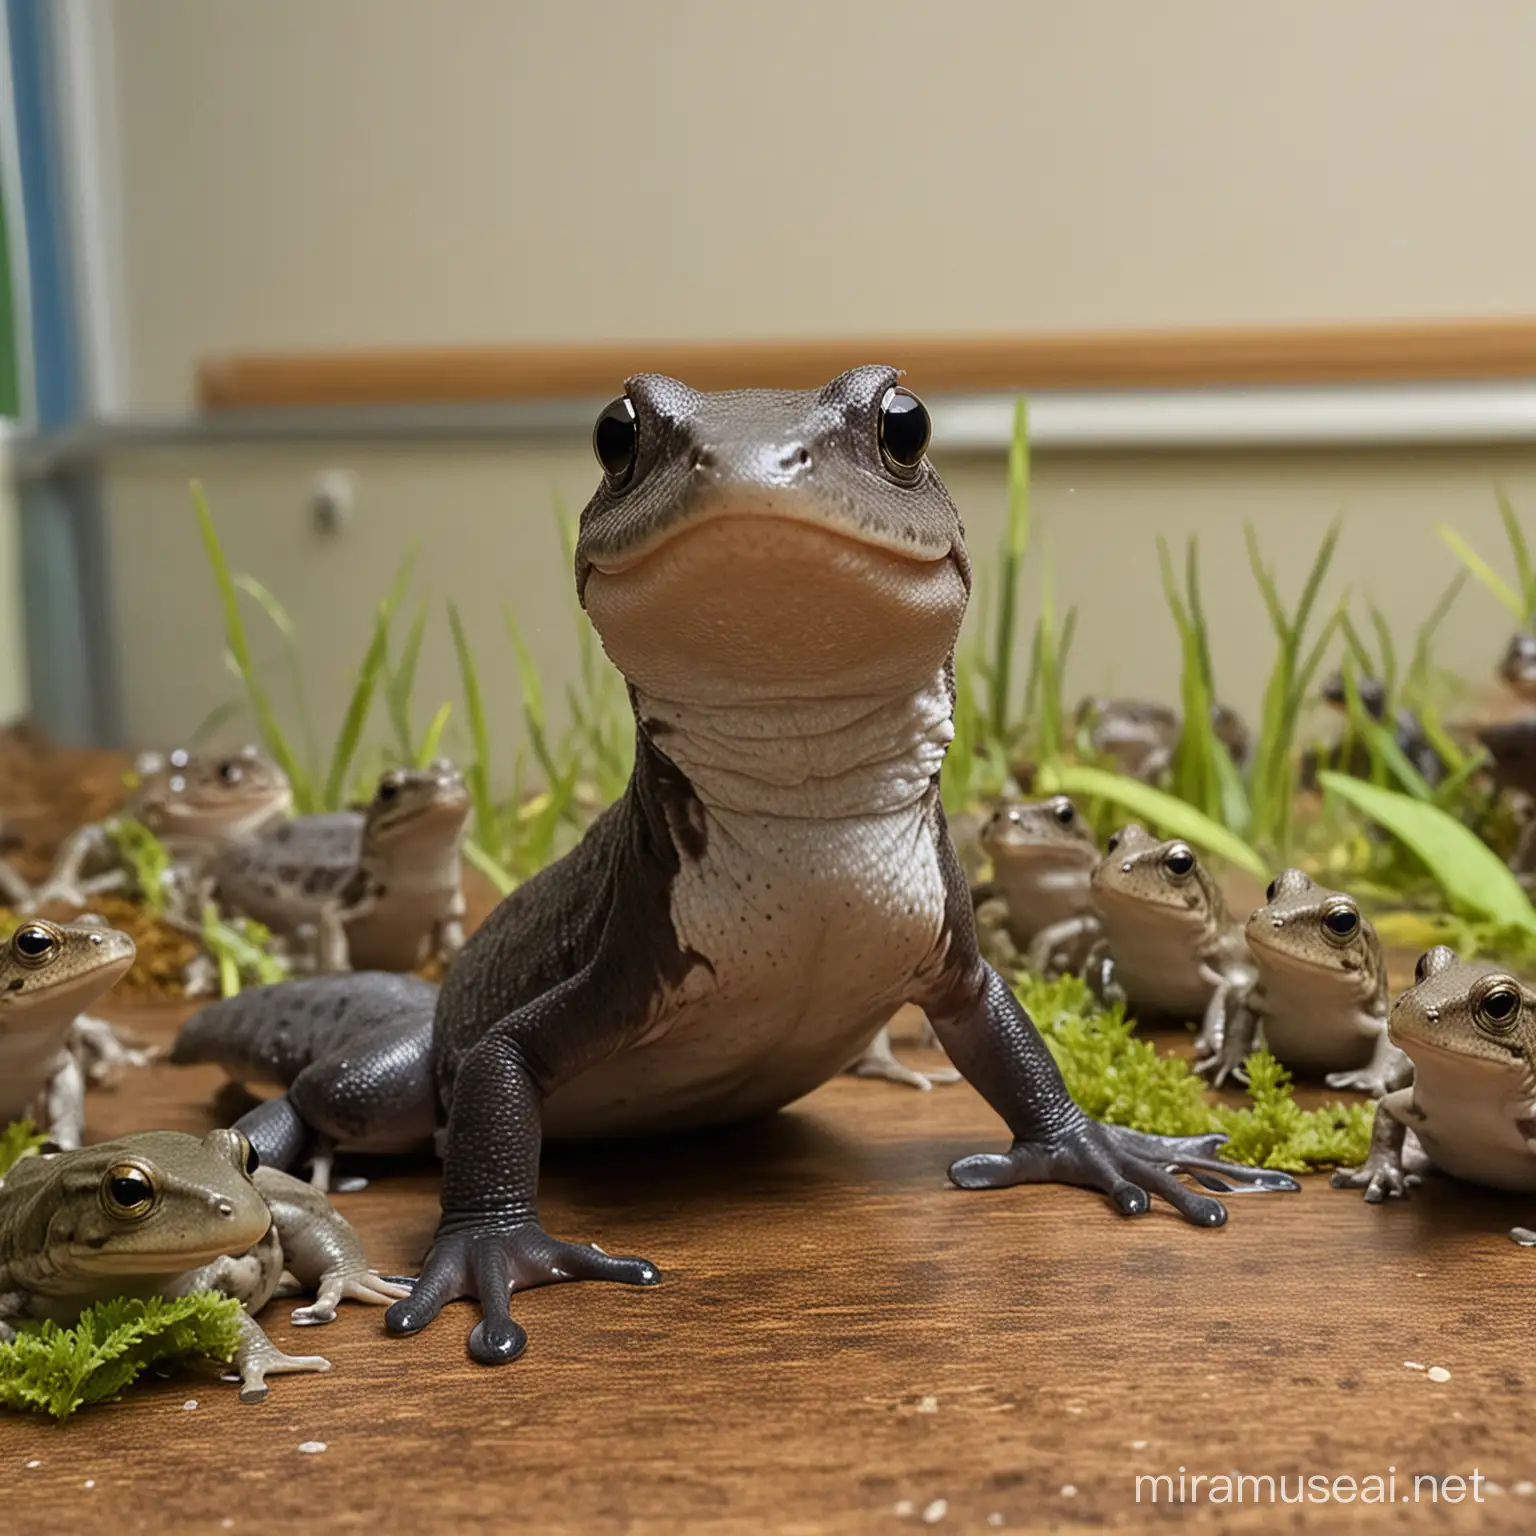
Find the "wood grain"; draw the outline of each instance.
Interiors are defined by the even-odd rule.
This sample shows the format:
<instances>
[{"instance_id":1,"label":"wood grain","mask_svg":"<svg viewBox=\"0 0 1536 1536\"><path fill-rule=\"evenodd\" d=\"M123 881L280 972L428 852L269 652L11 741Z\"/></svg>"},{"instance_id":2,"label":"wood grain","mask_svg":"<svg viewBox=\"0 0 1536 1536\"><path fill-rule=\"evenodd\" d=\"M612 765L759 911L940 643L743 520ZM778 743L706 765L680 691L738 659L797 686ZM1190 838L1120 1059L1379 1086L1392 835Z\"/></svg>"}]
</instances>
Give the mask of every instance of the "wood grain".
<instances>
[{"instance_id":1,"label":"wood grain","mask_svg":"<svg viewBox=\"0 0 1536 1536\"><path fill-rule=\"evenodd\" d=\"M206 412L247 408L438 403L612 395L636 371L663 371L705 391L741 387L813 388L856 363L887 362L902 367L916 390L956 392L1025 389L1143 389L1240 384L1259 385L1470 380L1536 376L1536 317L1460 321L989 336L695 342L641 341L595 345L529 346L234 355L207 358L197 370L197 403Z\"/></svg>"},{"instance_id":2,"label":"wood grain","mask_svg":"<svg viewBox=\"0 0 1536 1536\"><path fill-rule=\"evenodd\" d=\"M1437 1180L1408 1205L1377 1209L1314 1178L1299 1195L1235 1198L1225 1230L1196 1232L1165 1213L1121 1221L1095 1195L1056 1187L967 1195L944 1181L954 1156L1004 1143L996 1118L967 1086L927 1093L842 1078L771 1121L727 1134L634 1146L557 1151L548 1158L542 1202L552 1231L655 1259L665 1282L653 1291L586 1285L541 1289L516 1304L531 1341L524 1359L498 1372L472 1366L463 1347L473 1314L462 1304L414 1340L387 1339L377 1311L349 1305L329 1329L294 1331L280 1302L263 1319L281 1344L330 1356L330 1375L278 1379L267 1404L242 1408L230 1387L181 1375L64 1423L0 1422L3 1529L25 1536L84 1531L864 1532L1200 1528L1233 1531L1410 1529L1530 1531L1536 1498L1512 1490L1534 1476L1530 1299L1536 1255L1514 1247L1505 1229L1536 1214L1527 1202ZM1480 1472L1507 1490L1476 1506L1153 1507L1135 1502L1137 1473L1370 1474L1408 1475ZM435 1170L416 1164L338 1201L383 1270L418 1263L437 1217ZM196 1131L211 1126L215 1071L157 1066L90 1102L93 1137L152 1125ZM175 1016L134 1015L155 1038L169 1039ZM1404 1361L1449 1368L1440 1385Z\"/></svg>"}]
</instances>

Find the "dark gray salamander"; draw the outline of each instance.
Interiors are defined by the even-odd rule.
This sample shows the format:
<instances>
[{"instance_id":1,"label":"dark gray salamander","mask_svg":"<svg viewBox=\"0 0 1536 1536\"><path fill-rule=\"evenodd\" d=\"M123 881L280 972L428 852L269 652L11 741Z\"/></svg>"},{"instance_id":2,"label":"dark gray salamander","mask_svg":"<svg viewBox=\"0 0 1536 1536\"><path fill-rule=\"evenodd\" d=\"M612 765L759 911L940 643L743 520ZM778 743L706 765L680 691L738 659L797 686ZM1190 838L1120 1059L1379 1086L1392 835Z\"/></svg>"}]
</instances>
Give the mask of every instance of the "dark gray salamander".
<instances>
[{"instance_id":1,"label":"dark gray salamander","mask_svg":"<svg viewBox=\"0 0 1536 1536\"><path fill-rule=\"evenodd\" d=\"M1030 1018L978 951L970 895L939 804L939 771L953 732L953 649L969 594L970 569L958 514L926 456L928 414L891 368L860 367L811 392L743 391L704 396L660 375L635 376L593 434L605 478L582 516L576 559L578 595L627 683L636 721L635 769L626 792L571 853L514 891L469 941L440 992L431 1058L447 1128L441 1222L412 1294L386 1314L391 1332L417 1332L458 1296L480 1302L469 1353L486 1364L515 1359L527 1340L508 1312L512 1292L562 1279L655 1283L654 1265L548 1236L536 1209L544 1137L602 1137L719 1124L773 1112L840 1072L904 1002L923 1007L953 1062L998 1112L1013 1135L1009 1151L960 1158L949 1176L968 1190L1056 1180L1103 1190L1122 1214L1143 1213L1155 1193L1200 1226L1221 1225L1225 1207L1179 1180L1181 1171L1212 1190L1296 1188L1288 1177L1217 1161L1220 1137L1164 1138L1092 1122L1074 1103Z\"/></svg>"}]
</instances>

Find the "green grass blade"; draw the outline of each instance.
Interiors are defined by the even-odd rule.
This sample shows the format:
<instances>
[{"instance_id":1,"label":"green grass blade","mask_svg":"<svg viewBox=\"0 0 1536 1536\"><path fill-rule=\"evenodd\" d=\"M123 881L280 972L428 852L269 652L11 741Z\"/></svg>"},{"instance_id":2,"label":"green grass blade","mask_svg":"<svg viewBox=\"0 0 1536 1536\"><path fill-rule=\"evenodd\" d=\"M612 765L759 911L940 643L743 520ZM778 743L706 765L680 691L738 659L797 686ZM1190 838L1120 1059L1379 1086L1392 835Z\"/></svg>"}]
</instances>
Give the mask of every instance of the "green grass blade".
<instances>
[{"instance_id":1,"label":"green grass blade","mask_svg":"<svg viewBox=\"0 0 1536 1536\"><path fill-rule=\"evenodd\" d=\"M531 654L512 615L508 611L505 615L505 623L515 651L520 683L524 718L535 757L546 774L546 788L552 788L562 777L562 771L556 762L548 741L546 715L540 678Z\"/></svg>"},{"instance_id":2,"label":"green grass blade","mask_svg":"<svg viewBox=\"0 0 1536 1536\"><path fill-rule=\"evenodd\" d=\"M1284 643L1289 637L1290 625L1272 573L1263 560L1256 533L1251 523L1244 523L1244 534L1250 565L1277 637Z\"/></svg>"},{"instance_id":3,"label":"green grass blade","mask_svg":"<svg viewBox=\"0 0 1536 1536\"><path fill-rule=\"evenodd\" d=\"M270 700L257 675L239 606L238 590L221 546L201 482L194 479L189 486L199 527L223 609L227 646L248 696L264 747L288 778L293 789L296 809L302 812L316 809L313 782L306 774L279 725Z\"/></svg>"},{"instance_id":4,"label":"green grass blade","mask_svg":"<svg viewBox=\"0 0 1536 1536\"><path fill-rule=\"evenodd\" d=\"M307 767L312 778L318 779L320 770L319 749L305 682L305 672L299 650L296 627L286 609L273 593L255 578L245 574L235 576L235 585L258 603L280 636L300 724Z\"/></svg>"},{"instance_id":5,"label":"green grass blade","mask_svg":"<svg viewBox=\"0 0 1536 1536\"><path fill-rule=\"evenodd\" d=\"M1269 879L1269 866L1251 846L1218 822L1177 797L1128 776L1085 765L1059 765L1041 772L1035 788L1041 794L1058 793L1110 801L1166 835L1179 837L1210 854L1248 871L1262 881Z\"/></svg>"},{"instance_id":6,"label":"green grass blade","mask_svg":"<svg viewBox=\"0 0 1536 1536\"><path fill-rule=\"evenodd\" d=\"M331 811L344 805L349 770L361 739L379 682L387 663L390 636L394 617L409 582L415 556L412 550L403 561L390 594L379 606L370 642L361 664L332 754L325 790L324 808Z\"/></svg>"},{"instance_id":7,"label":"green grass blade","mask_svg":"<svg viewBox=\"0 0 1536 1536\"><path fill-rule=\"evenodd\" d=\"M461 845L461 851L466 862L488 879L501 897L509 896L519 883L515 876L473 838L465 838Z\"/></svg>"},{"instance_id":8,"label":"green grass blade","mask_svg":"<svg viewBox=\"0 0 1536 1536\"><path fill-rule=\"evenodd\" d=\"M1438 806L1326 769L1318 777L1325 792L1335 795L1384 828L1422 861L1453 906L1527 933L1536 933L1536 911L1512 872L1480 838Z\"/></svg>"},{"instance_id":9,"label":"green grass blade","mask_svg":"<svg viewBox=\"0 0 1536 1536\"><path fill-rule=\"evenodd\" d=\"M443 702L430 724L415 755L414 761L417 768L425 768L438 756L440 741L451 714L452 706L450 702Z\"/></svg>"},{"instance_id":10,"label":"green grass blade","mask_svg":"<svg viewBox=\"0 0 1536 1536\"><path fill-rule=\"evenodd\" d=\"M1368 613L1376 634L1381 653L1380 669L1377 674L1383 686L1388 718L1395 711L1398 701L1398 665L1395 647L1387 620L1378 607L1372 601L1368 606Z\"/></svg>"},{"instance_id":11,"label":"green grass blade","mask_svg":"<svg viewBox=\"0 0 1536 1536\"><path fill-rule=\"evenodd\" d=\"M1517 623L1524 624L1528 618L1524 597L1515 593L1461 537L1455 530L1443 523L1437 525L1437 531L1442 539L1456 554L1466 568L1511 614Z\"/></svg>"},{"instance_id":12,"label":"green grass blade","mask_svg":"<svg viewBox=\"0 0 1536 1536\"><path fill-rule=\"evenodd\" d=\"M408 763L420 759L420 753L415 745L412 717L412 704L415 682L428 614L428 605L424 600L417 608L402 651L399 664L388 678L385 692L388 711L395 733L401 760Z\"/></svg>"},{"instance_id":13,"label":"green grass blade","mask_svg":"<svg viewBox=\"0 0 1536 1536\"><path fill-rule=\"evenodd\" d=\"M1292 625L1292 632L1297 637L1304 634L1322 582L1331 563L1342 529L1342 521L1336 519L1330 526L1313 561L1303 588Z\"/></svg>"},{"instance_id":14,"label":"green grass blade","mask_svg":"<svg viewBox=\"0 0 1536 1536\"><path fill-rule=\"evenodd\" d=\"M1529 623L1536 608L1536 572L1533 568L1530 552L1521 527L1505 488L1499 484L1495 489L1501 518L1515 563L1519 589L1524 605L1523 622Z\"/></svg>"},{"instance_id":15,"label":"green grass blade","mask_svg":"<svg viewBox=\"0 0 1536 1536\"><path fill-rule=\"evenodd\" d=\"M1423 707L1430 677L1430 647L1435 633L1464 587L1469 573L1465 569L1458 571L1439 598L1427 618L1416 632L1414 650L1403 684L1403 703L1413 708Z\"/></svg>"},{"instance_id":16,"label":"green grass blade","mask_svg":"<svg viewBox=\"0 0 1536 1536\"><path fill-rule=\"evenodd\" d=\"M462 686L473 754L465 775L474 811L477 841L491 854L499 853L498 821L489 786L490 743L488 726L477 671L457 607L451 601L448 605L450 625Z\"/></svg>"},{"instance_id":17,"label":"green grass blade","mask_svg":"<svg viewBox=\"0 0 1536 1536\"><path fill-rule=\"evenodd\" d=\"M1007 525L999 562L997 619L992 663L991 732L994 742L1004 744L1011 728L1008 715L1018 606L1018 582L1028 542L1030 461L1027 404L1022 398L1016 400L1008 463Z\"/></svg>"}]
</instances>

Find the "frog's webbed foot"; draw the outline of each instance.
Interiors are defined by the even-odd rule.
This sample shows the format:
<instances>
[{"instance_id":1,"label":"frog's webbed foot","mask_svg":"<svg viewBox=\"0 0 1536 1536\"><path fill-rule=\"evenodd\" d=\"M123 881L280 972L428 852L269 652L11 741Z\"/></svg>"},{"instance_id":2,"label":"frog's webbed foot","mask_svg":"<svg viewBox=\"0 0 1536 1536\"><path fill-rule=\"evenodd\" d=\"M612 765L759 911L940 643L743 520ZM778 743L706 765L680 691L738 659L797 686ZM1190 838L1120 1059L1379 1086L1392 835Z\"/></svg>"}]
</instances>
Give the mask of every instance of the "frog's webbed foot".
<instances>
[{"instance_id":1,"label":"frog's webbed foot","mask_svg":"<svg viewBox=\"0 0 1536 1536\"><path fill-rule=\"evenodd\" d=\"M1412 1081L1412 1061L1401 1049L1390 1043L1383 1034L1371 1061L1364 1068L1329 1074L1323 1079L1329 1088L1362 1092L1377 1100Z\"/></svg>"},{"instance_id":2,"label":"frog's webbed foot","mask_svg":"<svg viewBox=\"0 0 1536 1536\"><path fill-rule=\"evenodd\" d=\"M906 1066L895 1057L888 1025L882 1028L860 1055L844 1071L858 1077L879 1078L928 1092L936 1084L956 1083L961 1076L958 1071L950 1067L936 1069L926 1073Z\"/></svg>"},{"instance_id":3,"label":"frog's webbed foot","mask_svg":"<svg viewBox=\"0 0 1536 1536\"><path fill-rule=\"evenodd\" d=\"M1104 1191L1121 1214L1138 1216L1150 1208L1150 1195L1159 1195L1193 1224L1216 1227L1228 1219L1222 1203L1193 1191L1175 1176L1186 1172L1206 1188L1224 1193L1296 1191L1300 1186L1288 1174L1218 1160L1213 1154L1228 1138L1219 1134L1191 1137L1164 1137L1083 1119L1052 1142L1015 1142L1006 1154L978 1154L958 1160L948 1171L952 1182L964 1189L1000 1188L1028 1182L1062 1182Z\"/></svg>"},{"instance_id":4,"label":"frog's webbed foot","mask_svg":"<svg viewBox=\"0 0 1536 1536\"><path fill-rule=\"evenodd\" d=\"M327 1324L335 1320L337 1308L344 1299L371 1305L385 1306L412 1295L413 1285L380 1275L365 1266L336 1266L326 1271L321 1277L316 1298L311 1304L295 1309L289 1320L297 1326L310 1326ZM278 1294L292 1295L302 1293L302 1284L286 1272ZM284 1289L291 1280L295 1289Z\"/></svg>"},{"instance_id":5,"label":"frog's webbed foot","mask_svg":"<svg viewBox=\"0 0 1536 1536\"><path fill-rule=\"evenodd\" d=\"M409 1297L395 1302L385 1317L385 1327L393 1334L411 1334L429 1325L448 1301L464 1297L478 1300L483 1314L469 1338L469 1355L481 1364L504 1364L516 1359L526 1347L526 1332L509 1316L510 1295L545 1284L579 1280L603 1280L648 1287L660 1281L656 1266L639 1257L613 1257L594 1246L574 1244L551 1237L535 1222L523 1220L499 1226L491 1223L440 1229Z\"/></svg>"},{"instance_id":6,"label":"frog's webbed foot","mask_svg":"<svg viewBox=\"0 0 1536 1536\"><path fill-rule=\"evenodd\" d=\"M291 1356L279 1349L267 1336L255 1320L246 1315L242 1320L241 1339L233 1363L232 1378L240 1382L239 1398L242 1403L256 1403L264 1400L269 1390L264 1379L269 1375L308 1372L325 1372L331 1368L329 1360L319 1356Z\"/></svg>"},{"instance_id":7,"label":"frog's webbed foot","mask_svg":"<svg viewBox=\"0 0 1536 1536\"><path fill-rule=\"evenodd\" d=\"M1368 1157L1358 1168L1336 1170L1330 1181L1334 1188L1362 1188L1367 1203L1380 1203L1389 1198L1405 1199L1410 1190L1423 1182L1422 1174L1429 1164L1416 1140L1410 1147L1406 1126L1387 1108L1391 1100L1377 1100Z\"/></svg>"},{"instance_id":8,"label":"frog's webbed foot","mask_svg":"<svg viewBox=\"0 0 1536 1536\"><path fill-rule=\"evenodd\" d=\"M126 1069L146 1066L160 1054L160 1048L152 1045L140 1047L130 1044L121 1031L106 1021L92 1016L81 1015L70 1026L70 1041L82 1057L87 1077L92 1084L101 1085L115 1081Z\"/></svg>"}]
</instances>

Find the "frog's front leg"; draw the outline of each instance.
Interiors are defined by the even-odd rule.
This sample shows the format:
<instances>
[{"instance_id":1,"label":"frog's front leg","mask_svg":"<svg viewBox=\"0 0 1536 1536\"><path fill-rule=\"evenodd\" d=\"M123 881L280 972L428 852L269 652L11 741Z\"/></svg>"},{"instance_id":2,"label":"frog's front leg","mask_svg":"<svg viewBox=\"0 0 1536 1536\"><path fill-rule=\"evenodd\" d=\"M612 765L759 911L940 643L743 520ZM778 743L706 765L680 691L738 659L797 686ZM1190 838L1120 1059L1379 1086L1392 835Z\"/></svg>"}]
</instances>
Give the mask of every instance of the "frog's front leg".
<instances>
[{"instance_id":1,"label":"frog's front leg","mask_svg":"<svg viewBox=\"0 0 1536 1536\"><path fill-rule=\"evenodd\" d=\"M85 1077L78 1060L72 1052L65 1049L44 1091L43 1100L43 1127L50 1141L58 1150L69 1151L80 1147L83 1141L85 1114Z\"/></svg>"},{"instance_id":2,"label":"frog's front leg","mask_svg":"<svg viewBox=\"0 0 1536 1536\"><path fill-rule=\"evenodd\" d=\"M1406 1198L1409 1190L1422 1182L1421 1174L1408 1168L1405 1155L1406 1117L1411 1103L1412 1089L1401 1089L1377 1101L1368 1156L1365 1164L1353 1169L1339 1169L1330 1180L1334 1188L1363 1188L1365 1201L1378 1204L1388 1198Z\"/></svg>"},{"instance_id":3,"label":"frog's front leg","mask_svg":"<svg viewBox=\"0 0 1536 1536\"><path fill-rule=\"evenodd\" d=\"M936 1084L949 1084L959 1080L960 1074L954 1068L940 1068L927 1072L908 1067L895 1056L890 1033L890 1024L885 1024L859 1056L843 1070L852 1075L869 1078L879 1078L928 1092Z\"/></svg>"},{"instance_id":4,"label":"frog's front leg","mask_svg":"<svg viewBox=\"0 0 1536 1536\"><path fill-rule=\"evenodd\" d=\"M1061 920L1042 929L1031 939L1026 956L1026 966L1033 973L1049 976L1069 971L1072 954L1080 949L1090 937L1095 937L1095 945L1089 949L1090 958L1096 948L1101 925L1096 915L1088 914Z\"/></svg>"},{"instance_id":5,"label":"frog's front leg","mask_svg":"<svg viewBox=\"0 0 1536 1536\"><path fill-rule=\"evenodd\" d=\"M36 897L33 887L6 858L0 856L0 901L18 914L27 914L36 909Z\"/></svg>"},{"instance_id":6,"label":"frog's front leg","mask_svg":"<svg viewBox=\"0 0 1536 1536\"><path fill-rule=\"evenodd\" d=\"M317 1296L315 1302L292 1313L292 1321L300 1326L333 1322L339 1302L346 1299L382 1306L410 1295L410 1287L378 1276L369 1265L356 1232L319 1189L275 1168L259 1167L253 1179L271 1210L282 1250L285 1272Z\"/></svg>"},{"instance_id":7,"label":"frog's front leg","mask_svg":"<svg viewBox=\"0 0 1536 1536\"><path fill-rule=\"evenodd\" d=\"M978 958L942 979L937 995L924 1001L950 1058L1004 1119L1014 1138L1009 1152L964 1157L950 1167L950 1178L963 1189L997 1188L1028 1182L1065 1182L1102 1190L1122 1214L1140 1214L1149 1208L1151 1195L1160 1195L1192 1223L1217 1227L1227 1220L1222 1203L1192 1190L1176 1177L1180 1171L1217 1190L1296 1190L1299 1186L1286 1174L1220 1161L1214 1155L1225 1136L1163 1137L1092 1121L1071 1100L1059 1070L1030 1018L1001 977Z\"/></svg>"},{"instance_id":8,"label":"frog's front leg","mask_svg":"<svg viewBox=\"0 0 1536 1536\"><path fill-rule=\"evenodd\" d=\"M66 839L47 878L32 894L34 905L59 904L82 908L88 904L89 895L122 889L128 882L127 872L120 866L88 882L83 881L83 872L89 864L102 862L112 857L112 844L104 825L93 823L78 829Z\"/></svg>"},{"instance_id":9,"label":"frog's front leg","mask_svg":"<svg viewBox=\"0 0 1536 1536\"><path fill-rule=\"evenodd\" d=\"M1384 1025L1376 1037L1371 1060L1361 1069L1331 1073L1325 1076L1324 1083L1331 1088L1363 1092L1376 1099L1410 1084L1413 1076L1413 1060L1391 1042Z\"/></svg>"},{"instance_id":10,"label":"frog's front leg","mask_svg":"<svg viewBox=\"0 0 1536 1536\"><path fill-rule=\"evenodd\" d=\"M1083 975L1095 997L1103 1007L1108 1008L1115 1004L1128 1005L1128 996L1118 979L1116 964L1107 937L1101 937L1090 949L1084 964Z\"/></svg>"},{"instance_id":11,"label":"frog's front leg","mask_svg":"<svg viewBox=\"0 0 1536 1536\"><path fill-rule=\"evenodd\" d=\"M352 970L347 924L373 911L377 901L369 896L353 903L341 898L326 903L319 913L316 929L315 946L316 969L322 973L346 972Z\"/></svg>"},{"instance_id":12,"label":"frog's front leg","mask_svg":"<svg viewBox=\"0 0 1536 1536\"><path fill-rule=\"evenodd\" d=\"M138 1047L129 1045L116 1028L106 1021L89 1015L80 1015L70 1026L69 1043L81 1060L91 1083L99 1085L112 1082L128 1069L148 1065L159 1052L154 1046Z\"/></svg>"},{"instance_id":13,"label":"frog's front leg","mask_svg":"<svg viewBox=\"0 0 1536 1536\"><path fill-rule=\"evenodd\" d=\"M644 1258L610 1256L596 1247L566 1242L546 1234L538 1218L537 1193L544 1099L559 1086L624 1043L625 1031L613 1024L614 999L637 992L633 977L605 977L593 963L506 1017L483 1035L459 1066L453 1083L439 1226L410 1298L396 1302L385 1316L386 1329L399 1335L417 1332L433 1320L447 1302L463 1296L477 1299L483 1315L468 1339L470 1356L485 1365L514 1361L526 1348L526 1334L508 1312L513 1292L560 1281L601 1280L648 1286L660 1281L656 1267Z\"/></svg>"},{"instance_id":14,"label":"frog's front leg","mask_svg":"<svg viewBox=\"0 0 1536 1536\"><path fill-rule=\"evenodd\" d=\"M1231 989L1223 985L1216 989L1208 1006L1203 1026L1195 1041L1195 1070L1202 1075L1209 1075L1213 1087L1221 1087L1229 1076L1246 1083L1244 1064L1252 1052L1265 1047L1262 1017L1247 997L1235 998Z\"/></svg>"},{"instance_id":15,"label":"frog's front leg","mask_svg":"<svg viewBox=\"0 0 1536 1536\"><path fill-rule=\"evenodd\" d=\"M330 1362L324 1356L290 1356L273 1343L253 1317L243 1312L240 1327L240 1338L232 1364L233 1372L240 1381L239 1400L248 1404L264 1401L269 1391L265 1378L270 1374L279 1374L330 1371Z\"/></svg>"}]
</instances>

